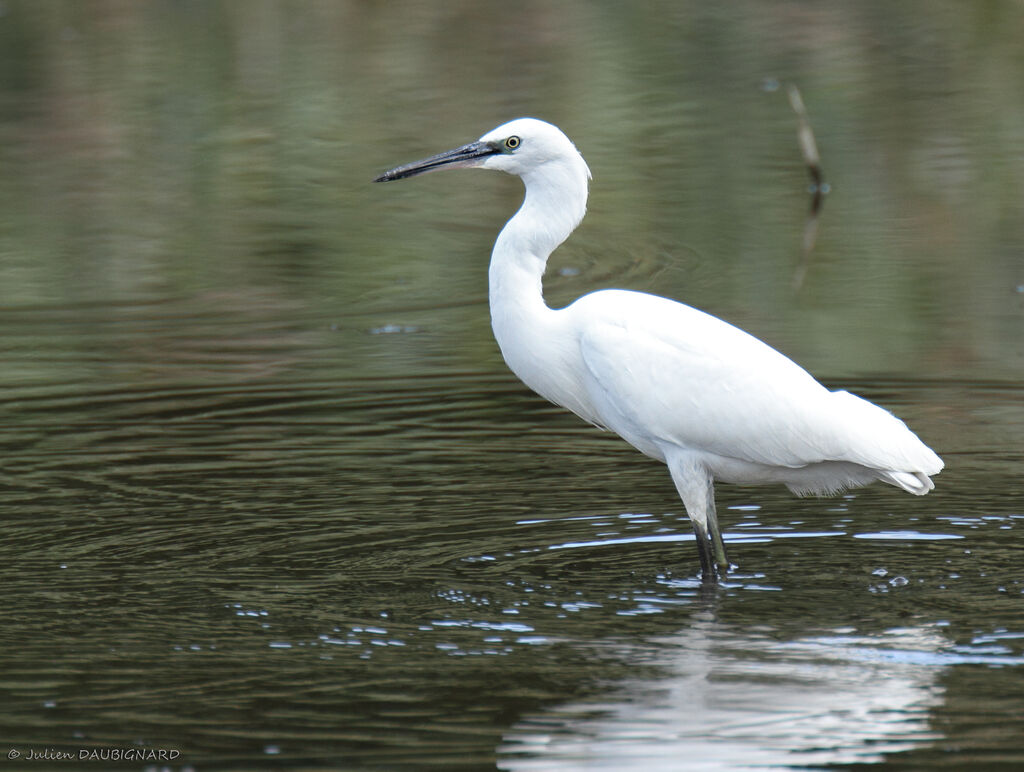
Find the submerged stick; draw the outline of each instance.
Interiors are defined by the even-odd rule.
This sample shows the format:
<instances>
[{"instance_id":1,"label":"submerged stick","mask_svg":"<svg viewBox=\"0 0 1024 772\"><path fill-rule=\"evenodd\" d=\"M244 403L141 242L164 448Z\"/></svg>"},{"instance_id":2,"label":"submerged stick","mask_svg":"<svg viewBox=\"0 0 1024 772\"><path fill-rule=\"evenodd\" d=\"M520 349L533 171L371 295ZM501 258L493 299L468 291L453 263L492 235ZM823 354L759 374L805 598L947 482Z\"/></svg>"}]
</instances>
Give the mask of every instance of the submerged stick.
<instances>
[{"instance_id":1,"label":"submerged stick","mask_svg":"<svg viewBox=\"0 0 1024 772\"><path fill-rule=\"evenodd\" d=\"M825 195L829 190L829 185L825 182L820 163L820 157L808 114L799 90L796 85L790 84L787 90L790 103L798 118L797 137L800 149L811 180L810 191L812 195L811 204L803 235L801 262L797 267L793 279L793 287L796 291L802 286L816 241L819 215Z\"/></svg>"}]
</instances>

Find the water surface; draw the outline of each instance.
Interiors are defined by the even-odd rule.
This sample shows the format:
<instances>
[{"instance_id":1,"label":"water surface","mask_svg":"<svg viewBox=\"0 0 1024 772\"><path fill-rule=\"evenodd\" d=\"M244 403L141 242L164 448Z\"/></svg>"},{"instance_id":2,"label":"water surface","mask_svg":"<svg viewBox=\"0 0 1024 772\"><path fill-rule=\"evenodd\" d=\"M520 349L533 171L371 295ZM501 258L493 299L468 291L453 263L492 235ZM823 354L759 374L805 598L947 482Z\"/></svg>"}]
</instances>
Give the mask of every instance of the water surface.
<instances>
[{"instance_id":1,"label":"water surface","mask_svg":"<svg viewBox=\"0 0 1024 772\"><path fill-rule=\"evenodd\" d=\"M0 445L3 449L0 548L6 600L0 635L0 738L12 769L102 768L78 754L118 749L175 751L175 759L119 762L125 769L780 769L1009 770L1024 767L1024 576L1020 570L1024 445L1024 252L1021 22L1013 4L744 3L723 10L699 4L385 4L56 3L5 3L0 16ZM680 298L739 324L797 359L830 386L854 391L902 416L948 462L933 494L918 499L881 485L829 499L795 499L782 489L718 487L719 510L737 572L716 591L701 589L690 528L664 468L529 393L506 369L489 333L485 264L494 235L518 204L519 182L479 172L438 175L383 187L368 183L381 169L459 144L522 113L551 119L573 136L594 173L589 218L552 260L545 291L554 306L596 287L621 286ZM830 185L802 283L795 287L810 200L785 85L800 85Z\"/></svg>"}]
</instances>

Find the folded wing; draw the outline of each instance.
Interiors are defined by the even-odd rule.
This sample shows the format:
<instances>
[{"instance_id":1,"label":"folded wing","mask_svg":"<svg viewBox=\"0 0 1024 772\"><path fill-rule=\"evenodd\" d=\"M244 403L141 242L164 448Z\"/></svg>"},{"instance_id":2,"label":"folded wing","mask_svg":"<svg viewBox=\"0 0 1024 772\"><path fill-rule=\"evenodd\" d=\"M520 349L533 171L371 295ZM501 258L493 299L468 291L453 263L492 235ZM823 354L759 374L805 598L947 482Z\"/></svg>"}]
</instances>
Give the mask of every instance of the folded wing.
<instances>
[{"instance_id":1,"label":"folded wing","mask_svg":"<svg viewBox=\"0 0 1024 772\"><path fill-rule=\"evenodd\" d=\"M604 291L580 298L574 311L584 317L579 345L587 370L586 387L605 424L636 445L645 442L671 444L756 464L796 468L826 461L847 461L892 474L886 480L913 492L925 492L932 487L926 476L940 471L943 462L891 413L847 392L830 392L790 359L739 329L695 309L665 299L624 291Z\"/></svg>"}]
</instances>

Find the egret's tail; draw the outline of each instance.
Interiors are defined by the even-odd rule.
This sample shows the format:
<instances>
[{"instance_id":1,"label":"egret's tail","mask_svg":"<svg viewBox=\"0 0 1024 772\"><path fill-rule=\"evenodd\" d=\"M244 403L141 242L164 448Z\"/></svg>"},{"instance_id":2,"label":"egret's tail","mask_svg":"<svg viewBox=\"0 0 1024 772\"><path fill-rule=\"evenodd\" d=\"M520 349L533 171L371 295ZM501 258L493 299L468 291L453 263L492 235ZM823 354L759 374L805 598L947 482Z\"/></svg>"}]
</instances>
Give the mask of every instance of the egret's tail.
<instances>
[{"instance_id":1,"label":"egret's tail","mask_svg":"<svg viewBox=\"0 0 1024 772\"><path fill-rule=\"evenodd\" d=\"M833 392L833 401L842 409L850 445L845 457L872 470L878 479L915 495L924 495L935 488L930 476L938 474L945 466L938 455L927 446L900 420L886 410L847 392Z\"/></svg>"},{"instance_id":2,"label":"egret's tail","mask_svg":"<svg viewBox=\"0 0 1024 772\"><path fill-rule=\"evenodd\" d=\"M886 471L879 474L880 479L888 483L901 488L910 493L917 495L923 495L934 489L934 484L928 475L921 472L913 472L913 473L894 471Z\"/></svg>"}]
</instances>

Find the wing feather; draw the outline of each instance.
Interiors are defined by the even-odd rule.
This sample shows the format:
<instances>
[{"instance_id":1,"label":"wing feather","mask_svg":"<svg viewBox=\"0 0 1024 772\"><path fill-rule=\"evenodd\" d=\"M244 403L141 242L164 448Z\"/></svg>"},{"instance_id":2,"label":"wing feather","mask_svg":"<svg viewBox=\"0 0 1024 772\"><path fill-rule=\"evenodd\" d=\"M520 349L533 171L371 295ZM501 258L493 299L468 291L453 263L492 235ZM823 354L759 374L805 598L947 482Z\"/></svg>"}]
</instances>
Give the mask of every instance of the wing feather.
<instances>
[{"instance_id":1,"label":"wing feather","mask_svg":"<svg viewBox=\"0 0 1024 772\"><path fill-rule=\"evenodd\" d=\"M586 323L581 325L580 348L587 372L586 387L608 426L631 441L637 438L701 450L748 462L796 468L827 460L850 461L877 469L936 473L942 462L899 420L886 411L847 392L830 392L790 359L736 327L690 307L660 298L624 291L604 291L580 298L578 312Z\"/></svg>"}]
</instances>

